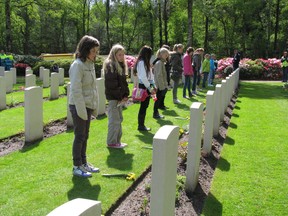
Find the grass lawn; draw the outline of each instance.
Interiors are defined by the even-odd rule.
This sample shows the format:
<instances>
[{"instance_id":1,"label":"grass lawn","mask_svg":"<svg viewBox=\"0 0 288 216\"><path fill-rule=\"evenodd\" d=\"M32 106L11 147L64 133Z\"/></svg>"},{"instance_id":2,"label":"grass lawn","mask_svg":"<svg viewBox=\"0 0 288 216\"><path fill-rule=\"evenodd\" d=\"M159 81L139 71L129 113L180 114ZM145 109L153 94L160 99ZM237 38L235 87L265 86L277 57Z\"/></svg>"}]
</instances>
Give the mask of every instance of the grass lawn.
<instances>
[{"instance_id":1,"label":"grass lawn","mask_svg":"<svg viewBox=\"0 0 288 216\"><path fill-rule=\"evenodd\" d=\"M107 179L99 174L94 174L92 178L84 179L72 176L72 158L71 154L73 135L72 131L70 131L46 139L21 151L12 153L0 158L0 189L1 193L0 200L0 215L45 215L58 206L74 198L79 197L102 201L102 211L105 213L109 208L127 189L133 183L124 179L114 178ZM163 120L156 120L152 118L153 110L153 101L150 99L150 105L147 111L146 122L146 126L151 127L153 131L141 133L137 129L137 115L140 104L134 104L123 111L124 120L123 125L123 134L122 141L128 143L128 147L123 150L119 149L108 150L106 147L107 125L107 116L91 122L91 127L87 153L89 162L97 166L101 169L101 173L124 173L133 172L138 176L151 164L152 154L152 150L141 148L144 146L151 146L154 135L161 125L177 125L183 128L189 124L189 120L182 120L174 118L177 116L185 117L189 116L189 108L194 101L205 101L205 97L206 91L201 92L199 96L190 100L180 98L183 103L175 106L172 102L172 91L168 91L166 99L166 106L171 107L166 111L160 111L166 118ZM52 103L60 100L47 102L44 107L49 104L57 110L61 110L66 113L66 101L60 106ZM17 115L17 112L12 113L13 108L8 116ZM180 87L177 94L182 96L182 90ZM23 113L17 117L23 120ZM1 125L1 135L3 130Z\"/></svg>"},{"instance_id":2,"label":"grass lawn","mask_svg":"<svg viewBox=\"0 0 288 216\"><path fill-rule=\"evenodd\" d=\"M203 215L211 215L215 216L226 215L275 215L287 215L288 203L288 156L288 142L287 127L288 117L287 113L288 101L288 92L284 92L280 83L241 82L240 93L233 114L224 146L215 173L210 193L205 203Z\"/></svg>"},{"instance_id":3,"label":"grass lawn","mask_svg":"<svg viewBox=\"0 0 288 216\"><path fill-rule=\"evenodd\" d=\"M23 77L17 77L17 84L13 85L13 89L15 92L8 93L6 96L6 103L9 107L11 104L11 106L24 102L24 90L21 89L25 88L25 78ZM50 87L48 88L43 88L43 98L49 98L50 96ZM59 94L65 94L65 91L64 86L59 86ZM41 86L42 86L42 82L37 76L36 81L36 85ZM68 80L70 79L66 78L65 77L65 82L69 82Z\"/></svg>"}]
</instances>

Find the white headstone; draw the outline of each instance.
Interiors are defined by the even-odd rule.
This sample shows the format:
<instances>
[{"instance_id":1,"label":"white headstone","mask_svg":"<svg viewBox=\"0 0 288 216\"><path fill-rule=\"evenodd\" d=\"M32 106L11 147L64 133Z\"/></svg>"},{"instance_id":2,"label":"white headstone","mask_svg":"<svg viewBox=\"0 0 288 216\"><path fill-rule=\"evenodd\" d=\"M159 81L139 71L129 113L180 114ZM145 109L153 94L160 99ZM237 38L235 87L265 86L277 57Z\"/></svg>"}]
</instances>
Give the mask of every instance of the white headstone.
<instances>
[{"instance_id":1,"label":"white headstone","mask_svg":"<svg viewBox=\"0 0 288 216\"><path fill-rule=\"evenodd\" d=\"M219 133L220 120L220 116L222 112L221 109L222 109L221 102L221 97L222 91L221 84L217 84L215 88L214 98L215 106L214 116L213 125L213 136L217 136Z\"/></svg>"},{"instance_id":2,"label":"white headstone","mask_svg":"<svg viewBox=\"0 0 288 216\"><path fill-rule=\"evenodd\" d=\"M177 161L179 137L179 127L175 126L171 126L165 125L158 130L153 139L153 150L152 169L151 188L150 211L150 216L174 216L175 212L176 181L177 177Z\"/></svg>"},{"instance_id":3,"label":"white headstone","mask_svg":"<svg viewBox=\"0 0 288 216\"><path fill-rule=\"evenodd\" d=\"M5 78L4 76L0 76L0 110L2 110L6 109L6 87Z\"/></svg>"},{"instance_id":4,"label":"white headstone","mask_svg":"<svg viewBox=\"0 0 288 216\"><path fill-rule=\"evenodd\" d=\"M73 119L69 108L69 104L70 88L70 81L67 85L67 128L72 128L73 126Z\"/></svg>"},{"instance_id":5,"label":"white headstone","mask_svg":"<svg viewBox=\"0 0 288 216\"><path fill-rule=\"evenodd\" d=\"M36 75L32 74L29 74L25 76L25 88L32 87L32 86L36 86Z\"/></svg>"},{"instance_id":6,"label":"white headstone","mask_svg":"<svg viewBox=\"0 0 288 216\"><path fill-rule=\"evenodd\" d=\"M214 120L215 102L214 91L208 91L206 97L206 106L205 123L203 143L203 151L208 154L210 154L211 153L212 145L213 130L214 124Z\"/></svg>"},{"instance_id":7,"label":"white headstone","mask_svg":"<svg viewBox=\"0 0 288 216\"><path fill-rule=\"evenodd\" d=\"M51 74L51 80L50 95L50 99L58 99L59 97L59 74L54 72L52 73Z\"/></svg>"},{"instance_id":8,"label":"white headstone","mask_svg":"<svg viewBox=\"0 0 288 216\"><path fill-rule=\"evenodd\" d=\"M92 200L80 198L77 198L70 201L69 201L58 207L48 214L47 216L62 216L66 215L73 216L101 216L101 202L99 201Z\"/></svg>"},{"instance_id":9,"label":"white headstone","mask_svg":"<svg viewBox=\"0 0 288 216\"><path fill-rule=\"evenodd\" d=\"M45 68L41 66L40 68L39 66L39 76L40 80L43 80L43 72Z\"/></svg>"},{"instance_id":10,"label":"white headstone","mask_svg":"<svg viewBox=\"0 0 288 216\"><path fill-rule=\"evenodd\" d=\"M9 93L13 91L13 73L10 71L5 71L4 73L6 85L6 93Z\"/></svg>"},{"instance_id":11,"label":"white headstone","mask_svg":"<svg viewBox=\"0 0 288 216\"><path fill-rule=\"evenodd\" d=\"M12 71L13 77L13 84L16 84L17 82L17 73L16 68L10 68L11 73Z\"/></svg>"},{"instance_id":12,"label":"white headstone","mask_svg":"<svg viewBox=\"0 0 288 216\"><path fill-rule=\"evenodd\" d=\"M222 80L221 83L222 83L221 88L221 106L220 121L224 121L224 118L225 112L227 108L227 93L228 95L227 88L227 83L226 83L227 81L226 80Z\"/></svg>"},{"instance_id":13,"label":"white headstone","mask_svg":"<svg viewBox=\"0 0 288 216\"><path fill-rule=\"evenodd\" d=\"M64 68L59 68L59 85L62 86L64 85Z\"/></svg>"},{"instance_id":14,"label":"white headstone","mask_svg":"<svg viewBox=\"0 0 288 216\"><path fill-rule=\"evenodd\" d=\"M105 114L106 102L105 90L104 79L102 78L97 78L96 81L98 97L98 103L97 116Z\"/></svg>"},{"instance_id":15,"label":"white headstone","mask_svg":"<svg viewBox=\"0 0 288 216\"><path fill-rule=\"evenodd\" d=\"M42 88L38 86L32 86L34 87L29 87L25 89L25 142L32 142L43 138L43 109Z\"/></svg>"},{"instance_id":16,"label":"white headstone","mask_svg":"<svg viewBox=\"0 0 288 216\"><path fill-rule=\"evenodd\" d=\"M33 74L33 70L31 69L26 69L26 75Z\"/></svg>"},{"instance_id":17,"label":"white headstone","mask_svg":"<svg viewBox=\"0 0 288 216\"><path fill-rule=\"evenodd\" d=\"M198 181L199 173L200 160L201 152L201 145L202 131L203 109L203 104L199 102L193 102L190 108L190 115L189 136L188 145L187 158L186 179L185 189L187 193L192 193L195 189L197 185Z\"/></svg>"},{"instance_id":18,"label":"white headstone","mask_svg":"<svg viewBox=\"0 0 288 216\"><path fill-rule=\"evenodd\" d=\"M0 76L4 76L5 68L5 67L0 66Z\"/></svg>"},{"instance_id":19,"label":"white headstone","mask_svg":"<svg viewBox=\"0 0 288 216\"><path fill-rule=\"evenodd\" d=\"M50 70L48 69L44 69L42 73L43 75L43 88L48 88L50 85L50 81L49 83L50 79Z\"/></svg>"}]
</instances>

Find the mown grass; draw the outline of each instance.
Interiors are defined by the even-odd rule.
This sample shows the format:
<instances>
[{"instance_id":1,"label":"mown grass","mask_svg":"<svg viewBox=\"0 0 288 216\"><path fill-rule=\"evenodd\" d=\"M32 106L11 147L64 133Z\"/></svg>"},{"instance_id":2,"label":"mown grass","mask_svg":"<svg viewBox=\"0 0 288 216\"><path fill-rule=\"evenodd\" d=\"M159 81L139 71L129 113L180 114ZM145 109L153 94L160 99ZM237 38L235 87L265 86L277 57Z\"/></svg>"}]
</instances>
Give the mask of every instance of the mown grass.
<instances>
[{"instance_id":1,"label":"mown grass","mask_svg":"<svg viewBox=\"0 0 288 216\"><path fill-rule=\"evenodd\" d=\"M288 203L288 177L287 173L288 167L287 125L288 117L287 113L288 101L288 92L284 91L279 83L260 83L242 82L239 96L233 113L232 120L229 126L228 133L214 177L210 193L205 204L203 215L238 215L287 215Z\"/></svg>"},{"instance_id":2,"label":"mown grass","mask_svg":"<svg viewBox=\"0 0 288 216\"><path fill-rule=\"evenodd\" d=\"M72 159L71 152L73 137L72 130L49 138L45 139L37 143L18 152L15 152L0 158L0 189L1 193L0 202L0 212L4 215L45 215L58 206L74 198L79 197L102 201L102 210L104 214L114 202L125 192L132 182L119 178L112 178L108 179L98 174L93 175L93 177L88 179L83 179L72 176ZM172 92L168 91L166 99L166 104L170 109L160 112L165 116L165 120L156 120L152 118L153 110L153 101L151 100L147 113L146 120L146 125L152 128L152 131L142 133L137 130L137 115L140 104L135 104L128 107L123 111L124 120L123 125L123 136L122 141L128 143L129 146L123 150L117 149L110 150L106 148L107 124L107 117L102 117L91 122L91 127L87 153L89 161L100 168L102 173L124 173L133 172L138 176L151 164L152 150L142 148L142 146L152 146L153 136L162 125L177 125L184 128L189 124L189 120L184 120L176 119L177 116L185 117L189 116L189 108L194 101L205 101L205 95L206 91L201 92L199 96L190 100L178 98L184 103L175 106L172 102ZM66 112L66 103L65 99L47 102L44 107L48 106L60 112L60 116ZM11 117L17 114L16 121L23 118L23 113L18 115L15 110L20 110L21 108L10 109L12 113L8 113L9 109L0 114L6 116ZM56 118L54 111L48 111L51 117ZM16 122L13 122L7 126L11 129ZM182 88L179 88L178 95L182 95ZM52 104L58 101L61 104ZM6 123L11 120L5 119ZM1 135L3 129L1 125Z\"/></svg>"},{"instance_id":3,"label":"mown grass","mask_svg":"<svg viewBox=\"0 0 288 216\"><path fill-rule=\"evenodd\" d=\"M13 92L7 94L6 97L6 103L8 106L12 106L12 107L20 103L24 102L24 94L25 82L25 78L23 77L17 77L17 84L13 85ZM48 88L43 88L43 98L49 98L50 96L50 87ZM59 94L61 95L65 94L65 91L64 86L59 86ZM38 86L42 86L42 81L38 78L36 78L36 85ZM68 82L68 78L65 78L65 82L67 83Z\"/></svg>"}]
</instances>

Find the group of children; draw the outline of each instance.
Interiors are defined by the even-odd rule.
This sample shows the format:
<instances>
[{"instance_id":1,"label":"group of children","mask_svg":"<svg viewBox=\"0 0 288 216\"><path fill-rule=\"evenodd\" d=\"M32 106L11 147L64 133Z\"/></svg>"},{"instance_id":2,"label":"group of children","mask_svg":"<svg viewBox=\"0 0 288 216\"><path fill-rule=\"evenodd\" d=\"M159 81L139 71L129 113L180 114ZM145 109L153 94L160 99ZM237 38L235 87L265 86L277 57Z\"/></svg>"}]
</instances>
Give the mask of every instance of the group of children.
<instances>
[{"instance_id":1,"label":"group of children","mask_svg":"<svg viewBox=\"0 0 288 216\"><path fill-rule=\"evenodd\" d=\"M156 95L157 99L154 104L153 118L158 119L165 118L157 111L160 109L164 110L169 109L164 105L165 98L170 82L170 77L174 81L173 90L173 102L176 104L181 103L177 97L177 91L178 85L184 73L185 79L183 93L183 97L187 99L186 92L187 88L190 98L196 93L196 83L199 87L202 72L204 76L202 87L204 88L208 77L209 85L212 85L215 69L214 63L215 56L206 54L202 64L202 57L204 50L200 48L195 51L190 46L182 59L183 49L183 44L176 44L172 53L167 46L163 46L157 51L155 60L151 64L151 58L153 54L152 48L148 46L143 46L140 50L134 68L134 75L138 77L137 87L147 91L148 96L145 100L141 101L138 114L138 131L150 131L151 129L145 125L146 112L150 102L150 95ZM99 169L87 162L86 156L87 142L89 135L90 121L97 108L97 94L95 70L94 63L99 50L100 44L98 40L90 36L85 36L79 41L76 52L76 59L72 64L69 71L70 83L69 107L72 115L74 127L74 138L72 150L73 160L73 175L84 177L91 177L93 172L99 172ZM126 77L128 67L125 58L125 48L121 45L117 44L112 47L108 56L103 65L103 70L105 81L105 92L108 103L108 130L106 143L108 148L125 148L127 144L121 142L122 132L122 104L126 102L130 93ZM192 76L193 79L192 92L190 88Z\"/></svg>"}]
</instances>

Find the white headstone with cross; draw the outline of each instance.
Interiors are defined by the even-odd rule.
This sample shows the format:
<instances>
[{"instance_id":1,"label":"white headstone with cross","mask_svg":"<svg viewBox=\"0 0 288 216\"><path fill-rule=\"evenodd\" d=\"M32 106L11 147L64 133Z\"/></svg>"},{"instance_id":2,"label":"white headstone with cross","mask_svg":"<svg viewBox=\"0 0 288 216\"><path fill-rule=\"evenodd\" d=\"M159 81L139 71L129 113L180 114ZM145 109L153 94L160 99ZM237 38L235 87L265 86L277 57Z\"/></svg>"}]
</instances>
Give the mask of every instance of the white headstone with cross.
<instances>
[{"instance_id":1,"label":"white headstone with cross","mask_svg":"<svg viewBox=\"0 0 288 216\"><path fill-rule=\"evenodd\" d=\"M150 216L175 216L175 202L176 190L177 168L178 143L179 131L179 127L175 126L165 125L160 128L155 135L153 139L153 147L152 170L151 188L150 211Z\"/></svg>"},{"instance_id":2,"label":"white headstone with cross","mask_svg":"<svg viewBox=\"0 0 288 216\"><path fill-rule=\"evenodd\" d=\"M36 86L36 75L32 74L29 74L25 76L25 88L32 87L32 86Z\"/></svg>"},{"instance_id":3,"label":"white headstone with cross","mask_svg":"<svg viewBox=\"0 0 288 216\"><path fill-rule=\"evenodd\" d=\"M25 88L25 142L32 142L43 138L43 109L42 88L38 86L35 86L31 87Z\"/></svg>"},{"instance_id":4,"label":"white headstone with cross","mask_svg":"<svg viewBox=\"0 0 288 216\"><path fill-rule=\"evenodd\" d=\"M6 109L6 87L5 78L4 76L0 76L0 110L2 110Z\"/></svg>"},{"instance_id":5,"label":"white headstone with cross","mask_svg":"<svg viewBox=\"0 0 288 216\"><path fill-rule=\"evenodd\" d=\"M200 161L201 151L202 127L203 113L203 104L199 102L193 102L190 108L190 115L189 136L188 145L187 158L186 179L185 188L186 192L191 193L195 190L196 187L198 182L199 172Z\"/></svg>"},{"instance_id":6,"label":"white headstone with cross","mask_svg":"<svg viewBox=\"0 0 288 216\"><path fill-rule=\"evenodd\" d=\"M52 73L51 74L51 79L50 94L50 99L52 100L54 99L58 99L59 97L59 74L54 72Z\"/></svg>"}]
</instances>

